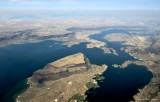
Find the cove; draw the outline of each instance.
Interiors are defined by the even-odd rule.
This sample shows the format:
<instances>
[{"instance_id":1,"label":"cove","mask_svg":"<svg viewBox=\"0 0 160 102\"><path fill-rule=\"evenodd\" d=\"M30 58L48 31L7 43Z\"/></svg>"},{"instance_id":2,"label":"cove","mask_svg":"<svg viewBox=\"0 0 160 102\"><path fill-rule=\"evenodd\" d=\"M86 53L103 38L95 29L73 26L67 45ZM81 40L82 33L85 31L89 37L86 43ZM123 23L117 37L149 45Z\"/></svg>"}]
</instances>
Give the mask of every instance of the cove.
<instances>
[{"instance_id":1,"label":"cove","mask_svg":"<svg viewBox=\"0 0 160 102\"><path fill-rule=\"evenodd\" d=\"M133 60L134 58L128 54L124 52L119 49L122 45L118 43L113 43L111 42L109 46L110 46L116 49L119 54L119 56L118 56L111 54L109 55L105 54L104 55L102 50L98 48L89 49L85 48L87 43L83 43L76 45L73 46L69 48L64 45L60 45L63 43L57 41L47 40L49 41L45 41L34 43L29 43L12 45L0 48L0 82L1 80L0 89L0 101L3 102L14 102L14 101L18 94L19 94L25 90L28 86L26 83L26 79L32 75L34 71L43 68L46 64L54 61L69 55L81 52L85 54L88 57L92 64L102 65L103 64L107 64L109 67L105 72L103 75L106 79L105 78L104 82L98 82L101 87L97 92L95 98L106 100L110 100L114 97L120 98L118 99L123 100L125 95L126 102L127 101L131 100L131 96L137 92L139 88L143 88L150 81L152 77L152 72L148 71L146 67L143 66L131 65L127 67L129 68L123 69L118 68L116 69L111 66L114 64L122 64L124 61L129 60ZM119 97L119 94L122 94L123 90L125 92L131 93L130 95L126 93L122 96ZM116 88L118 91L117 95L114 95L116 91L115 92ZM94 98L90 98L88 99L93 100ZM125 86L129 86L127 87L125 88ZM127 90L125 91L123 89ZM116 84L118 83L119 85Z\"/></svg>"},{"instance_id":2,"label":"cove","mask_svg":"<svg viewBox=\"0 0 160 102\"><path fill-rule=\"evenodd\" d=\"M109 68L103 73L103 75L105 78L105 80L103 81L98 81L99 86L101 87L96 90L96 94L95 92L93 96L92 94L87 97L87 100L90 102L116 102L118 101L123 102L127 102L134 101L133 97L137 92L138 94L138 89L141 89L150 82L150 80L153 76L151 72L147 70L148 69L144 66L141 66L133 64L131 64L127 67L122 69L123 68L115 68L109 64ZM126 33L130 32L128 30L114 29L113 30L103 31L103 32L99 34L91 35L90 38L93 39L101 41L106 42L108 47L111 47L115 49L119 54L119 56L122 60L125 55L126 57L126 52L125 54L123 50L122 52L120 49L122 46L120 42L109 42L104 39L104 36L108 34L115 33ZM134 58L132 57L131 59L133 60Z\"/></svg>"},{"instance_id":3,"label":"cove","mask_svg":"<svg viewBox=\"0 0 160 102\"><path fill-rule=\"evenodd\" d=\"M103 74L103 76L106 78L102 81L98 81L100 88L96 89L96 91L94 95L89 95L87 99L90 102L118 102L116 101L125 102L130 102L131 100L134 101L133 98L133 97L138 91L138 89L140 89L144 87L144 85L148 84L153 76L152 76L151 72L150 72L145 68L147 67L142 66L134 65L136 64L132 64L125 68L126 69L118 68L114 68L110 66Z\"/></svg>"}]
</instances>

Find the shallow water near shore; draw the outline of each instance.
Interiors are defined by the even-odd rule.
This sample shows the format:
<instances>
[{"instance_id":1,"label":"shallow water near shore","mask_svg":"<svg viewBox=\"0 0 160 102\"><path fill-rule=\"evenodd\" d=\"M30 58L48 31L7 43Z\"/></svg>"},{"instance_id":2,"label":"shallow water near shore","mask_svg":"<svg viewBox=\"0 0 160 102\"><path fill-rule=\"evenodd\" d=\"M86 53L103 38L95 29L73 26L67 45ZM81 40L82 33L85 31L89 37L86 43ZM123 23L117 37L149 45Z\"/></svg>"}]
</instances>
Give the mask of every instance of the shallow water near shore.
<instances>
[{"instance_id":1,"label":"shallow water near shore","mask_svg":"<svg viewBox=\"0 0 160 102\"><path fill-rule=\"evenodd\" d=\"M85 54L88 57L92 64L103 65L101 64L106 64L110 67L102 74L106 78L103 82L99 82L100 87L101 87L97 92L96 96L94 98L90 98L90 100L98 101L100 99L108 101L112 101L113 99L118 98L119 101L127 102L127 101L131 100L133 95L136 94L139 88L143 88L146 84L150 82L151 78L153 77L151 72L147 70L147 68L143 66L134 65L130 65L126 68L125 69L115 68L112 67L113 64L121 64L125 61L134 59L133 57L123 51L120 50L121 46L119 43L110 42L108 46L112 47L117 50L119 56L118 56L111 54L109 55L105 54L104 55L102 50L98 48L87 49L86 46L87 43L82 43L78 45L73 46L69 48L65 45L61 45L62 43L63 42L54 41L48 40L50 41L45 41L34 43L29 43L12 45L5 47L1 47L0 50L0 82L1 80L0 89L0 101L5 102L14 102L14 100L17 96L17 94L19 94L25 90L28 86L26 83L26 78L30 77L33 73L35 71L44 67L46 64L54 61L69 55L81 52ZM102 37L104 36L99 36Z\"/></svg>"}]
</instances>

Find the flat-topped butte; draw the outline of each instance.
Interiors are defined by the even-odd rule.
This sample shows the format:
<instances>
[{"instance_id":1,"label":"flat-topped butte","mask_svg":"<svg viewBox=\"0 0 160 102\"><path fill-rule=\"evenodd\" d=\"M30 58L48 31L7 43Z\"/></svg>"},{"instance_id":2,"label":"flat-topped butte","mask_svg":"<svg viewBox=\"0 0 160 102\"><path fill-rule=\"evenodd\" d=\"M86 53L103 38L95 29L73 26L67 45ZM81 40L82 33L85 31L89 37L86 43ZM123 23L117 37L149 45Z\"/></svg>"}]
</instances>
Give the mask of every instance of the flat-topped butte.
<instances>
[{"instance_id":1,"label":"flat-topped butte","mask_svg":"<svg viewBox=\"0 0 160 102\"><path fill-rule=\"evenodd\" d=\"M86 86L87 82L91 82L95 83L95 81L93 78L94 76L98 74L102 74L106 69L107 67L106 65L100 66L90 64L89 60L81 53L76 53L78 54L71 55L63 58L51 63L47 64L44 68L37 71L29 78L28 79L28 84L30 84L30 86L27 91L18 96L17 101L20 102L66 102L74 95L78 93L80 93L82 96L88 89Z\"/></svg>"}]
</instances>

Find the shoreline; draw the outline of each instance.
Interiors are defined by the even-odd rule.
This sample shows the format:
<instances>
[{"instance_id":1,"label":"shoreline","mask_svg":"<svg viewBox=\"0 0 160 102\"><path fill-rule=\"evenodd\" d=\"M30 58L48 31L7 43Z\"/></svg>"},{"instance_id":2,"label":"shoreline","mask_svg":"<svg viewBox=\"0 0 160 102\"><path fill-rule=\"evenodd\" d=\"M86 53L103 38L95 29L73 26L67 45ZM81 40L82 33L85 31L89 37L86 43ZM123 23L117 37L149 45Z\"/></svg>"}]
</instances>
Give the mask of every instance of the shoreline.
<instances>
[{"instance_id":1,"label":"shoreline","mask_svg":"<svg viewBox=\"0 0 160 102\"><path fill-rule=\"evenodd\" d=\"M72 75L53 80L51 79L47 81L44 82L45 86L44 87L40 86L39 85L35 80L36 76L35 77L36 73L43 71L41 70L45 71L44 73L48 70L50 70L50 67L47 67L48 63L44 68L35 72L34 73L31 77L28 78L27 82L29 86L27 90L23 91L23 93L20 93L16 99L17 102L19 101L23 101L22 102L27 100L29 101L31 99L35 99L36 102L37 95L42 95L40 94L48 91L46 90L52 90L52 93L46 93L47 94L46 97L49 97L50 95L51 94L55 94L53 95L52 95L52 99L56 100L60 100L62 101L66 100L66 96L62 99L56 98L61 96L56 96L59 95L57 92L63 92L64 95L68 95L67 94L67 93L64 85L72 85L72 87L71 91L70 89L70 95L75 94L75 92L72 89L77 89L76 93L78 92L81 94L85 94L85 92L89 89L87 88L83 88L84 85L89 81L97 85L98 87L97 81L93 79L94 77L94 75L102 73L100 74L102 74L106 71L108 66L106 65L99 66L92 64L90 69L76 74L76 73ZM70 58L71 56L75 56L75 55L71 55L67 57L65 57L63 58L58 60L51 63L50 64L51 65L59 66L59 64L58 63L62 62L60 61L67 59L65 58ZM30 93L34 94L30 96L33 96L29 99L25 99L25 97L29 97L30 95ZM78 81L76 77L80 77L82 78L78 79L82 81ZM89 66L87 65L88 61L86 60L85 60L86 66ZM49 99L44 99L49 101L51 100ZM80 68L78 66L76 67L76 65L75 68ZM75 58L78 58L77 54L76 54L77 57ZM80 87L81 90L79 90ZM38 85L39 87L36 86ZM38 88L41 87L40 89ZM61 87L60 89L58 88ZM38 92L37 94L35 93ZM75 69L77 70L79 69ZM65 84L63 83L67 83ZM58 87L57 85L58 83ZM71 59L70 60L71 62Z\"/></svg>"}]
</instances>

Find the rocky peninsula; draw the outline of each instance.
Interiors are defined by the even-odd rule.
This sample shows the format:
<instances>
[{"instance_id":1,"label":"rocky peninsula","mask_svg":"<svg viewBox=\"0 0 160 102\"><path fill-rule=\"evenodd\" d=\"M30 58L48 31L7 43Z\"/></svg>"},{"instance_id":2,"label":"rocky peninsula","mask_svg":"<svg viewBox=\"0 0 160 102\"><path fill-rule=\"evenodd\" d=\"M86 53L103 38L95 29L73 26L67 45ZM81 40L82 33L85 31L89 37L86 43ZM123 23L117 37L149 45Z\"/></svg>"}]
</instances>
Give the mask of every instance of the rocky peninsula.
<instances>
[{"instance_id":1,"label":"rocky peninsula","mask_svg":"<svg viewBox=\"0 0 160 102\"><path fill-rule=\"evenodd\" d=\"M98 86L96 80L93 78L97 75L100 75L106 70L107 66L105 65L99 66L91 64L89 60L86 56L81 53L76 53L78 54L71 55L63 58L51 63L47 64L44 68L37 71L33 73L33 75L29 78L28 79L28 84L30 84L30 86L27 91L18 96L17 101L18 102L66 102L72 99L72 97L76 95L80 95L84 96L85 92L88 90L91 85L96 86ZM75 101L76 99L72 100Z\"/></svg>"},{"instance_id":2,"label":"rocky peninsula","mask_svg":"<svg viewBox=\"0 0 160 102\"><path fill-rule=\"evenodd\" d=\"M133 30L132 32L124 33L117 33L106 35L105 38L107 41L114 42L119 42L123 45L125 45L125 47L122 47L121 50L123 50L127 53L134 57L137 60L131 61L127 61L122 64L123 65L118 65L114 64L113 66L116 68L118 67L123 68L127 67L130 64L134 64L146 66L152 73L153 75L153 77L149 84L147 85L143 88L139 89L139 92L135 95L134 96L134 100L137 102L159 102L160 98L160 69L159 71L160 65L160 38L159 34L160 31L155 29L154 31L150 30L145 31L137 31L133 33Z\"/></svg>"}]
</instances>

